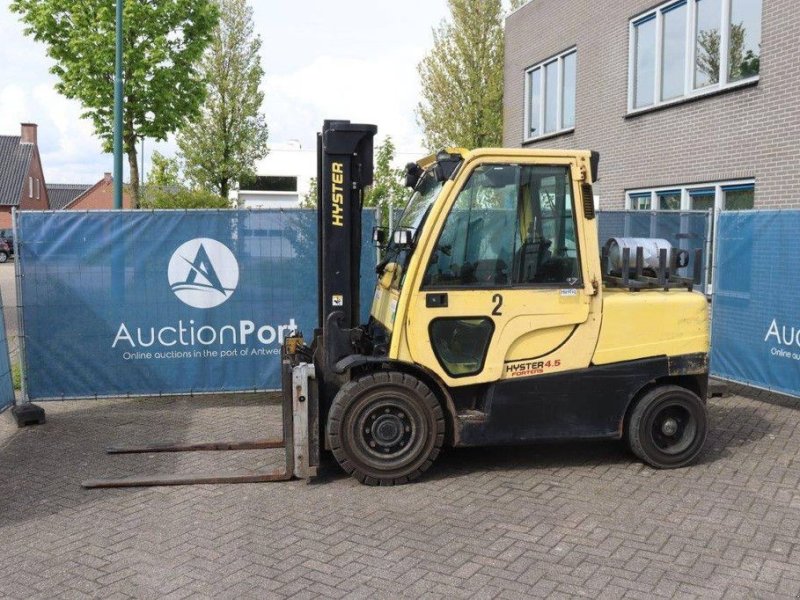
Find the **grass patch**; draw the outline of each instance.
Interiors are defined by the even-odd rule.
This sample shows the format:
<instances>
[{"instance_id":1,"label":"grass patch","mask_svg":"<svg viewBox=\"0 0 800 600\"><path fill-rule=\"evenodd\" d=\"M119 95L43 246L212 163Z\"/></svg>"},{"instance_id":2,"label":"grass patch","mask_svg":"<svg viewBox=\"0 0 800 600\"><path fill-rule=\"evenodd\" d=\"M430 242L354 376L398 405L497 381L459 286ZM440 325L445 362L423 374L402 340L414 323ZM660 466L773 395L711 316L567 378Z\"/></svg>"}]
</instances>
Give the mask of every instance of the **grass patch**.
<instances>
[{"instance_id":1,"label":"grass patch","mask_svg":"<svg viewBox=\"0 0 800 600\"><path fill-rule=\"evenodd\" d=\"M14 362L11 366L12 381L14 390L20 390L22 377L21 364L18 362Z\"/></svg>"}]
</instances>

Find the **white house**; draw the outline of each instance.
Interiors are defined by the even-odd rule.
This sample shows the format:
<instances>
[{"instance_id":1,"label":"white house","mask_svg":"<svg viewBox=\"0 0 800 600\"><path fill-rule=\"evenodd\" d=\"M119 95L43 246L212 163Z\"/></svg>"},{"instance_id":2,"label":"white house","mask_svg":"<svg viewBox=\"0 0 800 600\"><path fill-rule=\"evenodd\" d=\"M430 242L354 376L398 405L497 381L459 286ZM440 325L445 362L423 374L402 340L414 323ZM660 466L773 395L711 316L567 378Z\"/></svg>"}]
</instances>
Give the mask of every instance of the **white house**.
<instances>
[{"instance_id":1,"label":"white house","mask_svg":"<svg viewBox=\"0 0 800 600\"><path fill-rule=\"evenodd\" d=\"M245 185L235 193L238 204L241 208L252 209L277 208L297 208L309 190L311 179L316 175L316 149L304 150L298 140L292 140L286 143L278 143L270 146L268 155L256 165L256 177L255 181Z\"/></svg>"}]
</instances>

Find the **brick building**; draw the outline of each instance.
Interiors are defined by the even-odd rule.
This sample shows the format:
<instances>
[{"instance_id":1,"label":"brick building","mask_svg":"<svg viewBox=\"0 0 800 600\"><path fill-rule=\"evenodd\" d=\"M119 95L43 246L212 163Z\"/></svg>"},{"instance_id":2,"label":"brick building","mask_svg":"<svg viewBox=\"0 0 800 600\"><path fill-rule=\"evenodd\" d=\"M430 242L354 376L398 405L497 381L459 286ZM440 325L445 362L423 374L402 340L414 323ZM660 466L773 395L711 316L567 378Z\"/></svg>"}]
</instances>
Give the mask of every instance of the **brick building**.
<instances>
[{"instance_id":1,"label":"brick building","mask_svg":"<svg viewBox=\"0 0 800 600\"><path fill-rule=\"evenodd\" d=\"M12 228L11 213L14 207L25 210L42 210L50 207L42 168L37 136L37 124L23 123L21 127L21 134L17 136L0 135L0 229L8 229Z\"/></svg>"},{"instance_id":2,"label":"brick building","mask_svg":"<svg viewBox=\"0 0 800 600\"><path fill-rule=\"evenodd\" d=\"M51 207L54 210L108 210L113 209L113 178L111 173L105 173L102 179L93 185L77 184L51 184L47 186L49 194ZM123 193L123 208L129 210L132 206L131 196L124 188Z\"/></svg>"},{"instance_id":3,"label":"brick building","mask_svg":"<svg viewBox=\"0 0 800 600\"><path fill-rule=\"evenodd\" d=\"M56 183L54 184L48 184L47 188L50 205L51 210L62 210L66 208L74 202L79 197L89 190L93 186L86 184L64 184Z\"/></svg>"},{"instance_id":4,"label":"brick building","mask_svg":"<svg viewBox=\"0 0 800 600\"><path fill-rule=\"evenodd\" d=\"M793 74L800 61L800 13L794 0L757 0L704 0L599 2L595 0L533 0L509 16L506 23L504 144L513 147L589 148L601 152L600 180L595 191L603 209L690 210L800 207L800 172L792 165L800 139L800 85Z\"/></svg>"}]
</instances>

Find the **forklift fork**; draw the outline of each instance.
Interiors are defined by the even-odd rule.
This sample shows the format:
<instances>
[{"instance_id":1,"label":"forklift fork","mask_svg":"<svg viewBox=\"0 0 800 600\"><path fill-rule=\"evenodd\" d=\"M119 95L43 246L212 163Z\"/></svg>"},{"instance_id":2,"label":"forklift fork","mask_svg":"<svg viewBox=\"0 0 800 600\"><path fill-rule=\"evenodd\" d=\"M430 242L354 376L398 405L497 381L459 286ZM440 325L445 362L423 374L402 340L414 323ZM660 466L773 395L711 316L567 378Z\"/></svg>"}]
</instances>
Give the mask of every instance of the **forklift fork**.
<instances>
[{"instance_id":1,"label":"forklift fork","mask_svg":"<svg viewBox=\"0 0 800 600\"><path fill-rule=\"evenodd\" d=\"M139 476L85 480L81 485L86 489L208 484L229 484L286 481L296 478L309 481L316 476L319 464L319 413L314 364L302 363L294 367L286 357L282 361L282 410L283 430L282 439L260 439L240 441L173 444L158 443L133 446L113 446L106 449L107 454L176 453L182 452L284 449L285 461L283 468L261 473L160 475Z\"/></svg>"}]
</instances>

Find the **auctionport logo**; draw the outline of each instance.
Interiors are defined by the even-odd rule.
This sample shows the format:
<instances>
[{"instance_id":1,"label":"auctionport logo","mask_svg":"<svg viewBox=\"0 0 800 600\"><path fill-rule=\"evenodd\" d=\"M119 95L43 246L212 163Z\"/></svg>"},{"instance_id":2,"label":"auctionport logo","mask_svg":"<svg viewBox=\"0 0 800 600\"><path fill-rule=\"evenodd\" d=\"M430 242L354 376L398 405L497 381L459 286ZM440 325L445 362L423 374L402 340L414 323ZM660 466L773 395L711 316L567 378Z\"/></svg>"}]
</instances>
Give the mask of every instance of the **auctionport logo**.
<instances>
[{"instance_id":1,"label":"auctionport logo","mask_svg":"<svg viewBox=\"0 0 800 600\"><path fill-rule=\"evenodd\" d=\"M228 247L216 240L208 238L196 238L183 244L176 249L171 258L168 267L168 278L171 289L180 300L191 307L203 309L213 308L223 303L232 296L238 284L239 276L239 268L235 256Z\"/></svg>"}]
</instances>

